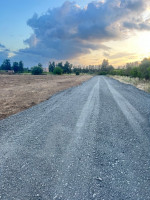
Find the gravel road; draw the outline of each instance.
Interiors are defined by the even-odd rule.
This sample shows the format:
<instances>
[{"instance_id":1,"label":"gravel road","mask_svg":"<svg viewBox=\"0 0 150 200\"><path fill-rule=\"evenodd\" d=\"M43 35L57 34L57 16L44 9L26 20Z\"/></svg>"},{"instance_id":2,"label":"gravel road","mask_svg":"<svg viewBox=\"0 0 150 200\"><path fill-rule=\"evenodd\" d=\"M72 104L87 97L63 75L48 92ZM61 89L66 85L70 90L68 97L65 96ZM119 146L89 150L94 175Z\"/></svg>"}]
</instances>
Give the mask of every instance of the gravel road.
<instances>
[{"instance_id":1,"label":"gravel road","mask_svg":"<svg viewBox=\"0 0 150 200\"><path fill-rule=\"evenodd\" d=\"M0 121L0 200L102 200L150 200L150 95L130 85L126 85L110 78L97 76L79 86L64 91L55 95L48 100L25 111Z\"/></svg>"}]
</instances>

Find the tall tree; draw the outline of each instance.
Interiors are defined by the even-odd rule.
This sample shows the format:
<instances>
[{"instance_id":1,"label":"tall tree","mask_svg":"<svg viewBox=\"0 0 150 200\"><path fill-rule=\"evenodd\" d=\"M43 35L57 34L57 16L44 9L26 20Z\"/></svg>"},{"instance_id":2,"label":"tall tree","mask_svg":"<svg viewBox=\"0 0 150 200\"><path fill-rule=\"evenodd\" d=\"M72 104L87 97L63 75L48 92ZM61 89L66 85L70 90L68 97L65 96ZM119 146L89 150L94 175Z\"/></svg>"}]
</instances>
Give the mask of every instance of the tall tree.
<instances>
[{"instance_id":1,"label":"tall tree","mask_svg":"<svg viewBox=\"0 0 150 200\"><path fill-rule=\"evenodd\" d=\"M146 79L150 79L149 69L150 67L150 59L148 58L144 58L146 59L143 59L139 67L140 67L139 70L140 68L141 77Z\"/></svg>"},{"instance_id":2,"label":"tall tree","mask_svg":"<svg viewBox=\"0 0 150 200\"><path fill-rule=\"evenodd\" d=\"M63 71L63 63L61 62L56 65L61 68Z\"/></svg>"},{"instance_id":3,"label":"tall tree","mask_svg":"<svg viewBox=\"0 0 150 200\"><path fill-rule=\"evenodd\" d=\"M21 73L23 73L24 69L23 68L23 62L21 60L19 63L19 70L17 70Z\"/></svg>"},{"instance_id":4,"label":"tall tree","mask_svg":"<svg viewBox=\"0 0 150 200\"><path fill-rule=\"evenodd\" d=\"M53 63L49 62L49 72L53 72L55 68L55 62L51 62Z\"/></svg>"},{"instance_id":5,"label":"tall tree","mask_svg":"<svg viewBox=\"0 0 150 200\"><path fill-rule=\"evenodd\" d=\"M16 74L19 70L19 66L18 62L13 62L13 64L12 68Z\"/></svg>"},{"instance_id":6,"label":"tall tree","mask_svg":"<svg viewBox=\"0 0 150 200\"><path fill-rule=\"evenodd\" d=\"M102 69L106 69L109 65L109 64L108 60L106 60L104 59L102 63Z\"/></svg>"},{"instance_id":7,"label":"tall tree","mask_svg":"<svg viewBox=\"0 0 150 200\"><path fill-rule=\"evenodd\" d=\"M67 60L65 64L64 63L63 72L65 73L69 73L67 74L71 73L71 65Z\"/></svg>"},{"instance_id":8,"label":"tall tree","mask_svg":"<svg viewBox=\"0 0 150 200\"><path fill-rule=\"evenodd\" d=\"M9 59L5 59L3 62L2 66L1 64L1 69L4 70L11 70L11 64Z\"/></svg>"}]
</instances>

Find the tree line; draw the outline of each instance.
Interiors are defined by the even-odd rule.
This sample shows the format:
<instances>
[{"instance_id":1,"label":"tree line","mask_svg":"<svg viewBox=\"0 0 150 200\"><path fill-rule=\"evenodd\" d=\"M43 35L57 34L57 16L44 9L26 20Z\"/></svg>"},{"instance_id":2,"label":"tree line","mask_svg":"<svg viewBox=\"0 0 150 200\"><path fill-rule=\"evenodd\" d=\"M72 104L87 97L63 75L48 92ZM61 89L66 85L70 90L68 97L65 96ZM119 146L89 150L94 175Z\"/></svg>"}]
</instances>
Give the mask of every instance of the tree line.
<instances>
[{"instance_id":1,"label":"tree line","mask_svg":"<svg viewBox=\"0 0 150 200\"><path fill-rule=\"evenodd\" d=\"M67 61L63 64L62 62L57 63L53 62L49 62L48 71L51 73L60 75L63 74L68 74L75 73L77 76L81 73L88 74L107 75L117 75L122 76L137 77L141 79L143 79L150 80L150 58L146 58L142 60L140 64L136 63L130 63L126 64L126 66L119 68L115 69L112 65L110 65L108 60L104 59L101 65L97 66L90 66L82 68L83 67L76 67L71 64ZM12 66L9 59L5 59L0 67L0 70L9 71L7 70L12 70L15 72L13 73L18 73L29 72L35 75L39 75L43 73L43 71L42 64L40 63L36 66L35 66L30 69L26 68L25 69L22 61L18 62L13 62Z\"/></svg>"},{"instance_id":2,"label":"tree line","mask_svg":"<svg viewBox=\"0 0 150 200\"><path fill-rule=\"evenodd\" d=\"M63 74L61 73L67 74L71 74L72 73L72 69L73 65L71 64L67 61L66 61L64 65L62 62L57 63L53 62L49 62L49 72L51 72L55 74Z\"/></svg>"},{"instance_id":3,"label":"tree line","mask_svg":"<svg viewBox=\"0 0 150 200\"><path fill-rule=\"evenodd\" d=\"M63 63L62 62L58 63L52 62L49 63L49 72L55 73L55 70L59 68L62 72L62 73L67 74L73 73L78 74L82 73L93 74L105 75L111 73L112 70L114 70L114 68L111 64L110 66L108 60L106 60L104 59L101 65L96 67L95 69L94 66L90 66L82 68L80 67L76 67L71 64L67 61L66 62L63 66Z\"/></svg>"},{"instance_id":4,"label":"tree line","mask_svg":"<svg viewBox=\"0 0 150 200\"><path fill-rule=\"evenodd\" d=\"M141 63L137 65L136 63L134 66L134 63L129 63L123 68L118 69L114 69L111 73L112 75L127 76L142 79L150 80L150 58L144 58L141 62Z\"/></svg>"},{"instance_id":5,"label":"tree line","mask_svg":"<svg viewBox=\"0 0 150 200\"><path fill-rule=\"evenodd\" d=\"M0 67L0 71L1 70L7 71L12 70L16 73L23 73L24 69L24 67L22 66L24 66L22 61L18 62L13 62L13 64L12 66L9 59L5 59Z\"/></svg>"}]
</instances>

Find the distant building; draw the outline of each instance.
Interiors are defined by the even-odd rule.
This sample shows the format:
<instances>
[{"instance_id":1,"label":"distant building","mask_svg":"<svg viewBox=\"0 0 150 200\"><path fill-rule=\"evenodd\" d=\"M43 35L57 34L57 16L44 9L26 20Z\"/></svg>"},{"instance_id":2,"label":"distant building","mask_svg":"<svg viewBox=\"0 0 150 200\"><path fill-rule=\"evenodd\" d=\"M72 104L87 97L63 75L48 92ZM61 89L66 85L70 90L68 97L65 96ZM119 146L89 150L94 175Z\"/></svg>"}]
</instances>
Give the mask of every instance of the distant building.
<instances>
[{"instance_id":1,"label":"distant building","mask_svg":"<svg viewBox=\"0 0 150 200\"><path fill-rule=\"evenodd\" d=\"M43 68L43 72L49 72L49 68L47 67L48 68Z\"/></svg>"},{"instance_id":2,"label":"distant building","mask_svg":"<svg viewBox=\"0 0 150 200\"><path fill-rule=\"evenodd\" d=\"M0 74L10 74L8 75L14 74L14 70L2 70L1 72L0 70Z\"/></svg>"}]
</instances>

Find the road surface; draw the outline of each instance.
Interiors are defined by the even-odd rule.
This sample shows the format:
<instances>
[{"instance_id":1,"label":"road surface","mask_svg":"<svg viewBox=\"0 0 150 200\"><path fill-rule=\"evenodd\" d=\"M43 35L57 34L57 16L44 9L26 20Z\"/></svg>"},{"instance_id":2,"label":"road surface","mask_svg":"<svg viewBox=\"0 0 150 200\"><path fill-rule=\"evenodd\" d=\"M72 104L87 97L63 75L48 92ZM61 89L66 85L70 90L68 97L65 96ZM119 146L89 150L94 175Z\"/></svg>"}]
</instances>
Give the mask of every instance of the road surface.
<instances>
[{"instance_id":1,"label":"road surface","mask_svg":"<svg viewBox=\"0 0 150 200\"><path fill-rule=\"evenodd\" d=\"M72 88L55 95L48 100L25 111L0 121L0 200L102 200L150 200L150 95L130 85L126 85L110 78L97 76L77 87Z\"/></svg>"}]
</instances>

